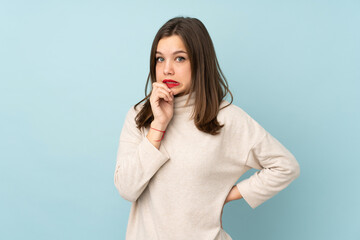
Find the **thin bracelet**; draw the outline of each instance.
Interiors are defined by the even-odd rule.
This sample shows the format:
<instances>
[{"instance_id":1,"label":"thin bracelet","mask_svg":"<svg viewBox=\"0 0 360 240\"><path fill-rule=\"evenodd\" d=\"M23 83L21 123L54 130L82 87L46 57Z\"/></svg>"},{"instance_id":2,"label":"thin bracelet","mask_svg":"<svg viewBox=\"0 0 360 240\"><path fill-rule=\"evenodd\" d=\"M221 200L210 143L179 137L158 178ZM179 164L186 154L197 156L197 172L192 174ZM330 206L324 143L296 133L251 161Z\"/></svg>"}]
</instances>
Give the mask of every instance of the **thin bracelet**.
<instances>
[{"instance_id":1,"label":"thin bracelet","mask_svg":"<svg viewBox=\"0 0 360 240\"><path fill-rule=\"evenodd\" d=\"M165 131L163 131L153 128L150 126L150 128L158 131L162 132L163 134L162 138L159 140L155 140L153 141L160 142L164 137Z\"/></svg>"},{"instance_id":2,"label":"thin bracelet","mask_svg":"<svg viewBox=\"0 0 360 240\"><path fill-rule=\"evenodd\" d=\"M165 131L163 131L150 127L152 129L165 133Z\"/></svg>"}]
</instances>

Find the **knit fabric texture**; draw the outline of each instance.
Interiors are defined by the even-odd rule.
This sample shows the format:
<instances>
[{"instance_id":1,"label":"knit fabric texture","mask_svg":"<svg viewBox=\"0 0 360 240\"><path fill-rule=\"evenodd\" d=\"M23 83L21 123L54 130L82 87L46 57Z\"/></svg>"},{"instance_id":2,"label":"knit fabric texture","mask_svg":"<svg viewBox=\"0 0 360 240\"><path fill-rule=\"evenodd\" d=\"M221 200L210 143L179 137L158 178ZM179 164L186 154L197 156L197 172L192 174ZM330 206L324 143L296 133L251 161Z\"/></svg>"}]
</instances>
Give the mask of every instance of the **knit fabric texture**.
<instances>
[{"instance_id":1,"label":"knit fabric texture","mask_svg":"<svg viewBox=\"0 0 360 240\"><path fill-rule=\"evenodd\" d=\"M167 128L159 149L152 145L146 136L150 128L136 129L135 116L144 104L137 105L136 111L132 105L127 113L120 136L114 178L114 183L121 197L132 202L126 233L126 240L209 240L232 240L231 236L220 225L221 211L229 191L236 185L244 200L253 209L271 198L289 185L300 173L300 167L293 154L241 108L233 104L219 111L217 118L220 124L224 124L220 134L216 135L207 134L197 129L194 120L190 118L195 102L196 96L193 92L187 106L185 103L190 94L174 97L174 115ZM248 178L236 183L245 172L252 168L259 170ZM230 103L224 99L220 104L220 108Z\"/></svg>"}]
</instances>

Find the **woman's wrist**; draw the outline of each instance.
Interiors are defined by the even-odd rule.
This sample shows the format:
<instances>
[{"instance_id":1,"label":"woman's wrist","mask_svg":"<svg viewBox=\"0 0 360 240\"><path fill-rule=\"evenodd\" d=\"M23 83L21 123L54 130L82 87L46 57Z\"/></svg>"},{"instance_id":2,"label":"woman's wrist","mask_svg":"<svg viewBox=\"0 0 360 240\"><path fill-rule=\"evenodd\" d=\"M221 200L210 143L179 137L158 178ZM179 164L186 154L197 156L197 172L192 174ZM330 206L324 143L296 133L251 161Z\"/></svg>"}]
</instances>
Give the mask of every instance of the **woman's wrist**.
<instances>
[{"instance_id":1,"label":"woman's wrist","mask_svg":"<svg viewBox=\"0 0 360 240\"><path fill-rule=\"evenodd\" d=\"M243 198L242 197L242 196L239 191L236 185L234 185L230 191L225 201L225 205L228 202L235 200Z\"/></svg>"},{"instance_id":2,"label":"woman's wrist","mask_svg":"<svg viewBox=\"0 0 360 240\"><path fill-rule=\"evenodd\" d=\"M159 121L153 120L150 125L150 127L157 129L161 131L165 131L167 127L167 124L158 122Z\"/></svg>"},{"instance_id":3,"label":"woman's wrist","mask_svg":"<svg viewBox=\"0 0 360 240\"><path fill-rule=\"evenodd\" d=\"M152 144L158 149L160 148L160 144L165 134L165 130L167 126L168 125L157 123L159 122L153 121L152 121L150 125L150 127L147 137Z\"/></svg>"}]
</instances>

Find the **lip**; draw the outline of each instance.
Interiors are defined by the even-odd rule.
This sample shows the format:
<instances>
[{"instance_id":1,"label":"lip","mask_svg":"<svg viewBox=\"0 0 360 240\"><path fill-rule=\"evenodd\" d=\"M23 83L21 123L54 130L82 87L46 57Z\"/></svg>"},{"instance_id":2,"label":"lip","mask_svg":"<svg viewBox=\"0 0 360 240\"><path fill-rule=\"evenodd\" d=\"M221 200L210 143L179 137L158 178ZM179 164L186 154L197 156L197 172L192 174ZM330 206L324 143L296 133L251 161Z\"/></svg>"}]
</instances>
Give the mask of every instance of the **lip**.
<instances>
[{"instance_id":1,"label":"lip","mask_svg":"<svg viewBox=\"0 0 360 240\"><path fill-rule=\"evenodd\" d=\"M177 81L170 79L165 79L163 80L164 84L165 82L178 83Z\"/></svg>"},{"instance_id":2,"label":"lip","mask_svg":"<svg viewBox=\"0 0 360 240\"><path fill-rule=\"evenodd\" d=\"M164 79L162 82L164 83L170 88L180 85L180 83L174 80L170 79Z\"/></svg>"}]
</instances>

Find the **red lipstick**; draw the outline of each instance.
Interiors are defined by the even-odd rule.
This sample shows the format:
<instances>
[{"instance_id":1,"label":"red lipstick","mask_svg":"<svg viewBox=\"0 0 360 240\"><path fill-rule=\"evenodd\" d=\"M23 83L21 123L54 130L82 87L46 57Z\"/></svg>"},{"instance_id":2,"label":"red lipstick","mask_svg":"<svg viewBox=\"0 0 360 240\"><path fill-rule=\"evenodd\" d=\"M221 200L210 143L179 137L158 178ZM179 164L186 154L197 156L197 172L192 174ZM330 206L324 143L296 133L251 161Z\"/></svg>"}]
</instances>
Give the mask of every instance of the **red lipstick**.
<instances>
[{"instance_id":1,"label":"red lipstick","mask_svg":"<svg viewBox=\"0 0 360 240\"><path fill-rule=\"evenodd\" d=\"M180 83L171 79L164 79L162 82L164 83L170 88L180 85Z\"/></svg>"}]
</instances>

